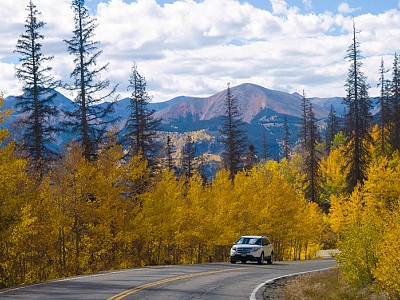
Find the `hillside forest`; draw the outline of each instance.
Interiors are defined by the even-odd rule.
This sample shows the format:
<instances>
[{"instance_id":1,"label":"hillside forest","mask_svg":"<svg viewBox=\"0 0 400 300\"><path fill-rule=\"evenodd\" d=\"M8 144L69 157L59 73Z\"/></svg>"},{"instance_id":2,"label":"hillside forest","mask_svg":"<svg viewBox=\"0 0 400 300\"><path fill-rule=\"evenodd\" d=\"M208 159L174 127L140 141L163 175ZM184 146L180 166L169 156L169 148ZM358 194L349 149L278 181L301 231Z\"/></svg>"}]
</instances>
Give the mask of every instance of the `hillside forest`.
<instances>
[{"instance_id":1,"label":"hillside forest","mask_svg":"<svg viewBox=\"0 0 400 300\"><path fill-rule=\"evenodd\" d=\"M285 157L275 160L263 159L247 140L240 113L229 85L226 91L225 109L220 128L221 142L224 148L216 175L210 178L204 175L204 156L196 157L194 138L196 133L188 133L183 147L177 150L169 135L160 143L159 121L147 107L151 97L146 92L146 81L134 63L128 87L131 93L130 117L122 130L112 125L117 121L106 117L113 109L113 99L115 89L100 75L108 66L98 66L95 61L101 53L98 42L93 40L96 24L81 0L72 0L75 28L66 45L76 67L71 72L72 84L59 83L51 76L50 57L42 55L40 30L45 24L39 20L40 13L31 0L27 7L26 31L19 38L15 52L21 55L21 63L16 70L16 76L22 84L24 92L18 99L19 120L13 125L19 135L16 139L2 123L11 114L11 110L1 110L5 97L0 97L0 288L10 287L81 274L151 265L228 261L229 247L243 234L266 234L274 245L274 257L278 260L313 259L320 248L340 248L339 264L348 281L355 285L376 289L395 299L400 298L400 241L400 90L399 57L395 54L390 74L383 63L378 73L381 89L379 115L372 118L367 79L362 70L362 57L355 24L346 57L349 65L348 76L344 79L346 113L341 119L331 109L323 138L310 102L303 94L301 130L296 145L292 145L286 119L281 145ZM59 122L73 137L60 153L51 146L60 131L49 120L57 117L57 110L52 103L54 89L61 86L74 92L78 109ZM177 162L172 154L178 151L180 158Z\"/></svg>"}]
</instances>

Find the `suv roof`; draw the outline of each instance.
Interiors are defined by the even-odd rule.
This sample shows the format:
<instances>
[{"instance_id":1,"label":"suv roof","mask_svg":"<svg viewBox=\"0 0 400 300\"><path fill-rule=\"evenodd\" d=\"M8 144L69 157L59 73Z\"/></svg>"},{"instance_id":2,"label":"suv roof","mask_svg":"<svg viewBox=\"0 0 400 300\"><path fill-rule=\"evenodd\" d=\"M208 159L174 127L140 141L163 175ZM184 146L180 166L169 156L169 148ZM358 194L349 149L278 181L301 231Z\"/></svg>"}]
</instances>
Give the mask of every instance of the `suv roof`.
<instances>
[{"instance_id":1,"label":"suv roof","mask_svg":"<svg viewBox=\"0 0 400 300\"><path fill-rule=\"evenodd\" d=\"M265 238L269 236L266 235L244 235L240 237L251 238Z\"/></svg>"}]
</instances>

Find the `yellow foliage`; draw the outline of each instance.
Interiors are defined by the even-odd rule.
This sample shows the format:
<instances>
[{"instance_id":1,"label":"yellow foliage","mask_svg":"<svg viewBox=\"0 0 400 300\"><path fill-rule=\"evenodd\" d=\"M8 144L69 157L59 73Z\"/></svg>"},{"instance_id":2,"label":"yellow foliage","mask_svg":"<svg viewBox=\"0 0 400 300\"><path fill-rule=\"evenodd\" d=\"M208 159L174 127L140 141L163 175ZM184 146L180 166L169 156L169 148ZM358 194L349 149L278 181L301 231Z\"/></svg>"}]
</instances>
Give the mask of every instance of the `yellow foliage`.
<instances>
[{"instance_id":1,"label":"yellow foliage","mask_svg":"<svg viewBox=\"0 0 400 300\"><path fill-rule=\"evenodd\" d=\"M15 283L15 274L12 267L10 258L12 254L9 248L14 226L21 222L23 214L21 209L30 197L31 192L29 189L30 181L25 171L27 166L27 161L19 158L14 155L15 150L15 146L13 142L6 142L9 135L7 129L0 129L0 184L0 248L0 288ZM0 125L8 115L10 111L6 112L0 111ZM3 104L3 97L0 93L0 108Z\"/></svg>"},{"instance_id":2,"label":"yellow foliage","mask_svg":"<svg viewBox=\"0 0 400 300\"><path fill-rule=\"evenodd\" d=\"M393 216L393 220L388 227L383 237L377 254L379 258L376 268L373 270L373 274L381 288L389 292L394 299L398 298L400 294L400 258L398 254L400 253L400 243L399 239L400 233L400 226L399 222L400 218L400 214L398 213Z\"/></svg>"},{"instance_id":3,"label":"yellow foliage","mask_svg":"<svg viewBox=\"0 0 400 300\"><path fill-rule=\"evenodd\" d=\"M112 141L100 147L97 161L87 161L82 155L82 149L78 146L71 147L53 170L46 175L32 193L29 202L22 202L19 221L12 224L8 236L12 246L8 248L7 264L2 265L9 279L3 285L34 282L58 277L104 270L153 264L180 263L199 263L207 261L227 261L229 254L229 248L238 237L245 234L268 234L275 245L275 257L286 260L312 258L320 247L324 223L323 215L316 204L305 201L297 180L290 172L299 172L299 164L270 162L247 171L239 172L232 182L226 169L219 171L213 181L206 186L197 174L189 179L177 179L172 170L151 174L143 157L138 155L125 162L122 148ZM8 186L7 191L14 195L18 186Z\"/></svg>"},{"instance_id":4,"label":"yellow foliage","mask_svg":"<svg viewBox=\"0 0 400 300\"><path fill-rule=\"evenodd\" d=\"M341 254L340 258L342 262L344 273L349 280L355 284L362 285L368 284L376 280L378 287L384 289L390 294L399 296L400 291L399 284L400 280L399 273L400 261L397 256L400 246L398 241L400 208L400 157L398 153L393 153L391 160L381 155L375 155L368 168L367 179L362 186L358 186L350 196L343 195L331 197L331 207L330 222L334 230L339 234Z\"/></svg>"},{"instance_id":5,"label":"yellow foliage","mask_svg":"<svg viewBox=\"0 0 400 300\"><path fill-rule=\"evenodd\" d=\"M343 146L338 147L330 151L328 158L322 158L320 162L320 170L322 178L324 178L323 183L323 189L324 193L322 197L329 199L332 195L337 197L337 196L345 194L346 188L346 177L349 171L348 167L346 167L344 158L345 154Z\"/></svg>"}]
</instances>

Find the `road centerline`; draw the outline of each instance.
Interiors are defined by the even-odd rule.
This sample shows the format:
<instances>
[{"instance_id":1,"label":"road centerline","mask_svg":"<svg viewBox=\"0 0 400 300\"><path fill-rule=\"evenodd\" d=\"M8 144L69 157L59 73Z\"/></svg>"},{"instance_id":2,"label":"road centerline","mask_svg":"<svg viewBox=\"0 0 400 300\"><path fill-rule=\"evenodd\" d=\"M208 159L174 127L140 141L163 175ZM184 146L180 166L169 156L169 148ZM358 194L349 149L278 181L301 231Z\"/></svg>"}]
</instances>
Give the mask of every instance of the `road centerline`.
<instances>
[{"instance_id":1,"label":"road centerline","mask_svg":"<svg viewBox=\"0 0 400 300\"><path fill-rule=\"evenodd\" d=\"M164 279L158 281L152 282L138 286L134 288L126 290L108 298L107 300L119 300L142 290L152 287L166 283L195 277L209 275L226 272L230 271L234 271L248 269L251 267L246 267L244 268L232 268L209 271L194 273L189 274L185 275L177 276Z\"/></svg>"}]
</instances>

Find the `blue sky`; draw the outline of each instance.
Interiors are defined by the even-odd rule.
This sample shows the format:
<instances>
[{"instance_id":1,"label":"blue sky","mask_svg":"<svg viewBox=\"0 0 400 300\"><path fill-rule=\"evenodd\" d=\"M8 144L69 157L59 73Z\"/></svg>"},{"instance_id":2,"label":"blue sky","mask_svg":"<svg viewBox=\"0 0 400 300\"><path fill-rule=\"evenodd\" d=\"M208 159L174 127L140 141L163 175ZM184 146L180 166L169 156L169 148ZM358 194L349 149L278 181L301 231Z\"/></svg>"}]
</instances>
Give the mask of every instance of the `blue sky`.
<instances>
[{"instance_id":1,"label":"blue sky","mask_svg":"<svg viewBox=\"0 0 400 300\"><path fill-rule=\"evenodd\" d=\"M370 12L375 14L383 12L389 9L398 7L399 1L395 0L355 0L347 1L325 0L310 1L306 2L307 3L311 3L311 9L306 9L304 0L289 0L285 2L290 6L296 6L303 11L311 11L317 13L321 13L325 11L336 11L340 3L344 2L349 4L350 7L356 8L360 8L355 14L359 14L366 13ZM242 0L238 2L244 3L248 3L256 7L261 9L272 10L272 4L267 0ZM168 3L172 3L177 1L175 0L156 0L161 5Z\"/></svg>"},{"instance_id":2,"label":"blue sky","mask_svg":"<svg viewBox=\"0 0 400 300\"><path fill-rule=\"evenodd\" d=\"M322 13L326 11L332 12L336 12L340 3L347 3L352 8L358 9L352 14L357 15L368 13L378 14L390 9L397 8L399 4L399 0L354 0L348 1L326 0L302 1L304 0L289 0L285 2L290 6L296 6L303 12L309 13L310 12L317 13ZM255 7L267 10L272 11L272 7L271 3L267 0L240 0L239 3L248 3ZM157 0L157 3L161 5L177 2L176 0ZM90 0L94 5L94 7L98 2L106 0ZM133 0L129 0L125 2L134 2ZM200 0L195 0L195 2L203 2ZM309 3L311 7L308 7L306 3Z\"/></svg>"},{"instance_id":3,"label":"blue sky","mask_svg":"<svg viewBox=\"0 0 400 300\"><path fill-rule=\"evenodd\" d=\"M98 26L95 32L95 40L100 42L101 54L99 64L110 63L106 74L112 83L119 84L118 92L123 97L128 95L126 88L133 62L137 63L139 72L146 77L148 90L154 101L164 101L180 95L195 96L208 96L226 88L227 81L234 85L248 82L291 93L305 91L307 96L331 97L345 95L344 83L347 75L348 63L344 58L350 42L353 20L359 32L358 37L365 57L363 70L371 87L370 95L378 95L378 73L381 57L390 67L395 52L399 52L400 21L399 0L249 0L245 1L231 0L86 0L91 16L97 19ZM68 83L74 60L67 52L64 40L71 36L73 28L73 16L69 0L33 0L45 21L43 51L45 55L55 55L51 64L55 77ZM28 0L1 0L0 18L2 22L0 57L0 89L6 96L20 93L21 85L15 77L15 68L19 57L13 52L19 35L24 31L25 10Z\"/></svg>"}]
</instances>

